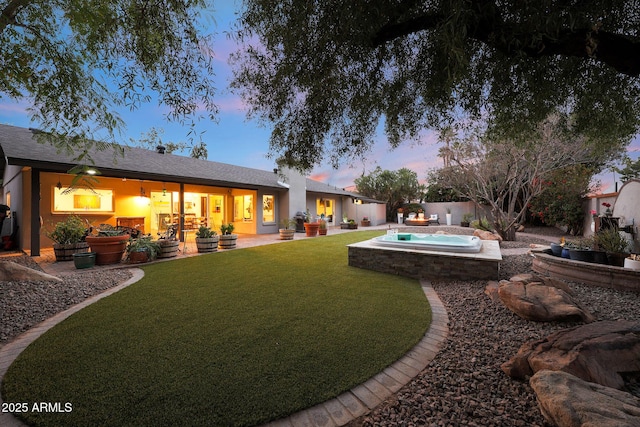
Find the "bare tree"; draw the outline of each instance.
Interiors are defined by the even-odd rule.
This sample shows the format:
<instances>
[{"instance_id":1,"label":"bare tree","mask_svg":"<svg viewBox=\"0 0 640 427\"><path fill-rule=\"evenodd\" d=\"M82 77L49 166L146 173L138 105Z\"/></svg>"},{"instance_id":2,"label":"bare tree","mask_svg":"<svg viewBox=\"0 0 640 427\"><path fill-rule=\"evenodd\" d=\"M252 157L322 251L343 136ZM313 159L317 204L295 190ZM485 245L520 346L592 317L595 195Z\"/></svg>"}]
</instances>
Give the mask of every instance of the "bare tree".
<instances>
[{"instance_id":1,"label":"bare tree","mask_svg":"<svg viewBox=\"0 0 640 427\"><path fill-rule=\"evenodd\" d=\"M494 140L476 130L465 138L456 140L448 149L452 166L441 171L449 183L463 195L479 205L487 205L491 207L493 227L506 240L515 240L515 226L520 223L526 213L526 208L530 202L544 190L544 181L555 171L573 165L594 162L594 154L580 137L569 137L564 133L556 116L547 120L539 126L537 134L529 141Z\"/></svg>"}]
</instances>

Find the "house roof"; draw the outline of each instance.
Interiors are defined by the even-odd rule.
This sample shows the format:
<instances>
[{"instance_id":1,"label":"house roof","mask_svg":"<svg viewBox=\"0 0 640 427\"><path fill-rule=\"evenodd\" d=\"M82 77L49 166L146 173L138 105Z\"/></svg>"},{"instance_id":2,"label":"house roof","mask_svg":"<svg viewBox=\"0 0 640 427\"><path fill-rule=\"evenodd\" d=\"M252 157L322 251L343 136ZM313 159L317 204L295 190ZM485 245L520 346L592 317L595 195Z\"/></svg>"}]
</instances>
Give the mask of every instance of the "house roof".
<instances>
[{"instance_id":1,"label":"house roof","mask_svg":"<svg viewBox=\"0 0 640 427\"><path fill-rule=\"evenodd\" d=\"M288 187L279 181L279 175L273 172L171 154L162 154L152 150L136 147L121 146L125 152L123 157L111 149L91 151L94 166L100 170L103 176L122 177L133 179L145 179L193 184L252 189L266 188L271 189L284 190ZM0 150L5 160L0 166L3 170L6 165L27 166L51 172L66 172L78 164L73 153L60 152L52 144L40 143L35 139L36 130L0 124ZM355 194L307 178L307 191L350 196Z\"/></svg>"}]
</instances>

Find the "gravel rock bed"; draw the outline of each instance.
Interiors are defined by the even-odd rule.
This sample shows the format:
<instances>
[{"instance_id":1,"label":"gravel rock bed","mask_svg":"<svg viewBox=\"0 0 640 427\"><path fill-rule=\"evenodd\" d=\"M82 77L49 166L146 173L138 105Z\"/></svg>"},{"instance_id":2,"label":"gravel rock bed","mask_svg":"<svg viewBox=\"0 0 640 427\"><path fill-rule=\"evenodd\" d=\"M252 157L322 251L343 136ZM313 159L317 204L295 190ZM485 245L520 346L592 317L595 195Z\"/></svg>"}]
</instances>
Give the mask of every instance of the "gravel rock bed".
<instances>
[{"instance_id":1,"label":"gravel rock bed","mask_svg":"<svg viewBox=\"0 0 640 427\"><path fill-rule=\"evenodd\" d=\"M63 282L36 281L32 282L22 282L6 281L0 282L0 346L6 343L32 327L52 316L88 298L127 280L131 277L131 273L125 269L110 269L104 270L83 271L62 276ZM18 263L42 271L36 262L27 256L15 256L3 260Z\"/></svg>"},{"instance_id":2,"label":"gravel rock bed","mask_svg":"<svg viewBox=\"0 0 640 427\"><path fill-rule=\"evenodd\" d=\"M546 426L538 407L534 393L527 382L513 380L501 371L500 365L516 354L520 346L527 341L542 338L558 330L579 325L579 323L540 323L525 321L511 312L501 304L492 302L484 293L486 281L438 282L431 283L448 311L450 332L447 342L429 366L401 390L369 414L354 421L351 426ZM575 298L600 320L619 319L640 320L640 294L604 289L570 282ZM505 256L501 268L501 278L508 278L518 273L531 272L531 255ZM637 379L628 377L627 391L640 396ZM509 245L524 247L531 243L542 243L535 238L527 238Z\"/></svg>"}]
</instances>

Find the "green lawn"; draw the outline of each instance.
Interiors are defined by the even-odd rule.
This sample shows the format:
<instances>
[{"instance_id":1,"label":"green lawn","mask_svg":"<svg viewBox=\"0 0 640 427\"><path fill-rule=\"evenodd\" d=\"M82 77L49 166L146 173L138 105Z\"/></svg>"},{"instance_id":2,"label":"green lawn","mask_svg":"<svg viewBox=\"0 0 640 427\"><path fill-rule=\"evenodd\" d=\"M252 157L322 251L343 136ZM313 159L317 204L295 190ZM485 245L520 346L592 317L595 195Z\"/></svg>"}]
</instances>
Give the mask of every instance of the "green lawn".
<instances>
[{"instance_id":1,"label":"green lawn","mask_svg":"<svg viewBox=\"0 0 640 427\"><path fill-rule=\"evenodd\" d=\"M71 402L72 413L27 413L26 421L44 426L199 425L253 425L272 420L332 398L385 368L418 342L428 327L431 318L429 306L416 280L347 267L347 244L380 235L370 230L217 253L146 266L143 280L75 314L32 344L11 366L2 385L4 402Z\"/></svg>"}]
</instances>

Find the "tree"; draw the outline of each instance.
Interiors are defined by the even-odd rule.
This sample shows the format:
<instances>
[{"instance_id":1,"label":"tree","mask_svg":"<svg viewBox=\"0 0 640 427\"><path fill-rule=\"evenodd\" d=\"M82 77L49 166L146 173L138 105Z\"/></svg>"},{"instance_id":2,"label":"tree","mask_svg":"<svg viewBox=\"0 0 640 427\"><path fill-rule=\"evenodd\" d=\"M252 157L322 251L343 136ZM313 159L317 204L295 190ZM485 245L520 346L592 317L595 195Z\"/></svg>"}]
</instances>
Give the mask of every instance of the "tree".
<instances>
[{"instance_id":1,"label":"tree","mask_svg":"<svg viewBox=\"0 0 640 427\"><path fill-rule=\"evenodd\" d=\"M506 240L515 240L515 227L524 217L531 202L547 188L545 184L556 171L575 165L591 163L593 170L598 170L595 164L601 164L605 160L595 155L583 139L572 137L563 131L562 122L555 116L540 124L537 134L531 135L529 144L517 144L508 140L495 140L479 130L469 133L466 138L453 143L450 149L451 167L442 170L442 176L461 194L479 205L490 205L493 228Z\"/></svg>"},{"instance_id":2,"label":"tree","mask_svg":"<svg viewBox=\"0 0 640 427\"><path fill-rule=\"evenodd\" d=\"M206 146L201 142L195 145L182 141L176 143L174 142L163 142L161 137L164 133L164 129L157 129L153 127L145 134L141 134L140 140L129 139L133 144L145 147L154 150L159 146L164 146L166 154L171 154L175 152L183 152L190 149L190 157L201 159L207 159L208 153Z\"/></svg>"},{"instance_id":3,"label":"tree","mask_svg":"<svg viewBox=\"0 0 640 427\"><path fill-rule=\"evenodd\" d=\"M538 124L556 110L572 115L586 143L594 147L621 150L638 130L640 117L639 89L640 61L640 3L615 0L560 2L550 0L406 1L373 0L365 1L339 0L322 2L262 0L247 0L236 34L246 47L234 56L235 77L232 85L250 106L249 114L274 124L270 142L271 154L307 170L328 155L334 166L366 154L380 121L384 121L384 130L392 147L406 140L418 140L423 129L443 129L459 121L485 120L496 137L517 142L535 131Z\"/></svg>"},{"instance_id":4,"label":"tree","mask_svg":"<svg viewBox=\"0 0 640 427\"><path fill-rule=\"evenodd\" d=\"M588 194L590 181L594 174L592 168L580 164L567 167L550 173L548 178L542 182L543 189L541 193L532 199L528 207L532 215L540 219L543 223L553 226L557 224L567 226L567 232L573 235L579 235L583 234L584 214L584 198Z\"/></svg>"},{"instance_id":5,"label":"tree","mask_svg":"<svg viewBox=\"0 0 640 427\"><path fill-rule=\"evenodd\" d=\"M134 109L151 100L154 92L159 103L168 107L167 119L193 125L202 112L213 119L217 111L214 101L213 68L210 35L204 35L198 24L202 11L210 7L209 0L174 0L143 2L132 0L63 0L45 1L23 0L0 0L0 96L18 100L27 98L31 104L30 115L43 131L38 136L63 150L76 154L79 161L91 160L88 151L95 147L104 148L114 142L115 134L124 126L115 109L122 106Z\"/></svg>"},{"instance_id":6,"label":"tree","mask_svg":"<svg viewBox=\"0 0 640 427\"><path fill-rule=\"evenodd\" d=\"M640 158L634 162L628 156L623 159L623 163L624 167L622 168L614 167L613 170L621 175L621 181L625 182L631 179L640 178Z\"/></svg>"},{"instance_id":7,"label":"tree","mask_svg":"<svg viewBox=\"0 0 640 427\"><path fill-rule=\"evenodd\" d=\"M424 187L418 181L416 172L403 168L397 171L382 170L378 165L375 170L368 175L364 175L355 179L355 183L357 191L364 196L383 201L387 203L386 207L387 211L387 219L391 219L393 214L400 207L405 203L418 198L424 191Z\"/></svg>"}]
</instances>

